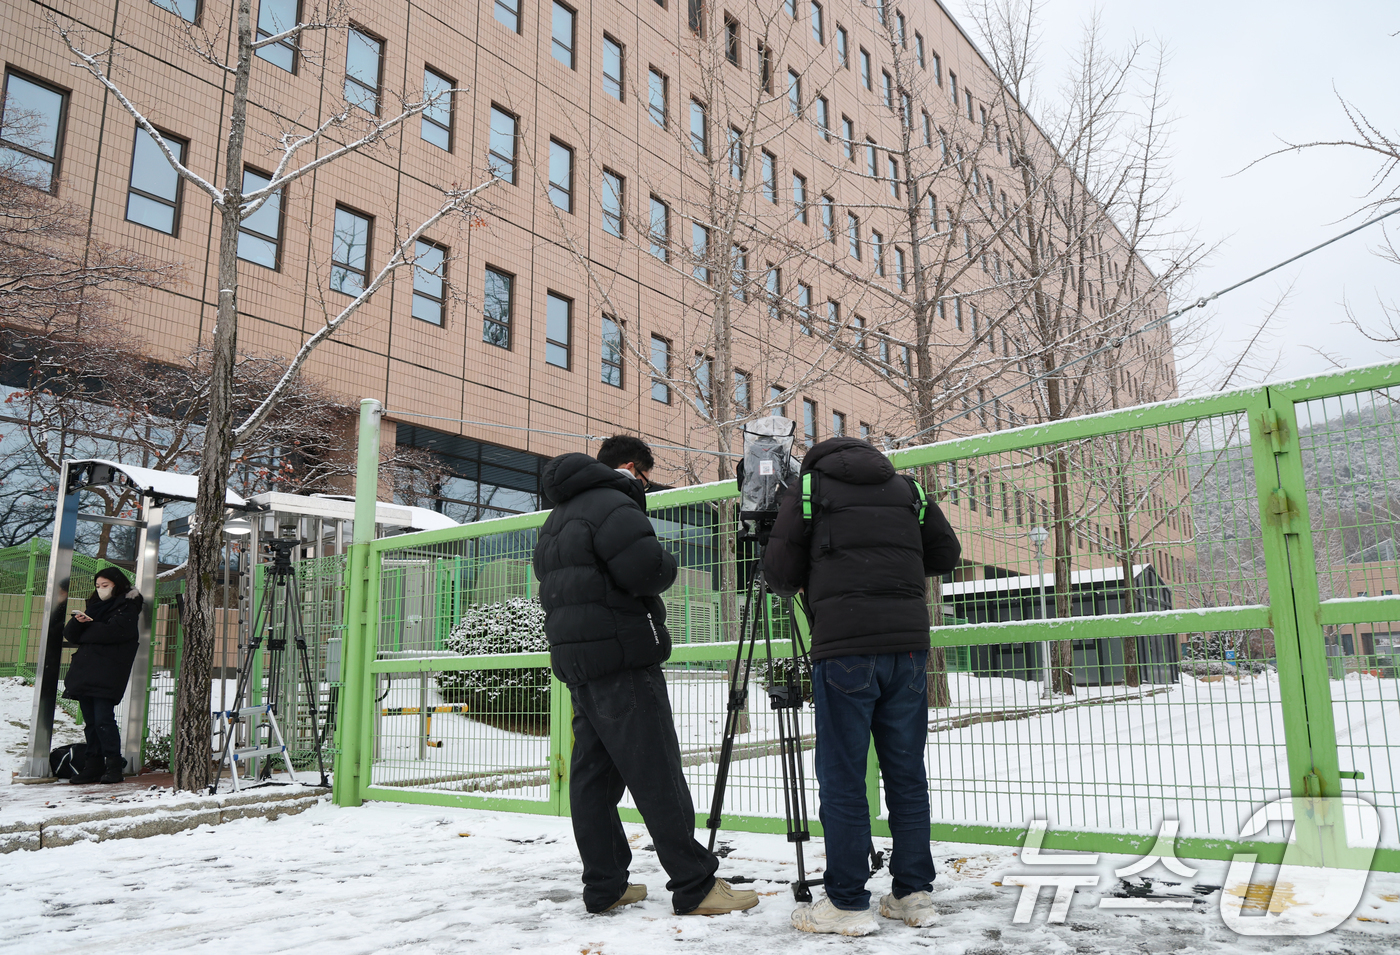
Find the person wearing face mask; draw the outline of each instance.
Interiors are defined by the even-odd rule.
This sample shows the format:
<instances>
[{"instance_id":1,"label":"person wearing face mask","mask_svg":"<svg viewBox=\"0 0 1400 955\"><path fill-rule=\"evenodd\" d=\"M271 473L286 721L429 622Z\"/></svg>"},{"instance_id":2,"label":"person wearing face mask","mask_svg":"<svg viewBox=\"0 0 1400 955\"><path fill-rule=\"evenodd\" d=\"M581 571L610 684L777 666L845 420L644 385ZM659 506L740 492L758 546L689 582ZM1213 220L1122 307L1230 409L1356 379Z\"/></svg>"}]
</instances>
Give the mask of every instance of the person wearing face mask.
<instances>
[{"instance_id":1,"label":"person wearing face mask","mask_svg":"<svg viewBox=\"0 0 1400 955\"><path fill-rule=\"evenodd\" d=\"M81 771L69 781L74 784L121 783L126 762L122 755L115 711L125 691L138 646L138 624L143 602L140 592L132 588L125 574L117 568L106 567L95 574L95 589L83 610L74 614L62 631L65 642L77 645L65 678L65 698L77 701L82 713L86 738L86 758Z\"/></svg>"},{"instance_id":2,"label":"person wearing face mask","mask_svg":"<svg viewBox=\"0 0 1400 955\"><path fill-rule=\"evenodd\" d=\"M588 913L600 914L645 900L646 885L628 883L632 852L617 810L625 789L629 791L645 822L668 881L673 911L679 915L720 915L757 906L756 892L736 889L715 876L719 860L694 838L695 808L683 771L677 734L661 664L669 658L672 644L660 595L672 585L678 574L676 558L662 546L646 513L644 491L655 461L642 439L621 434L605 440L596 459L579 452L553 458L542 471L542 488L554 507L539 532L534 558L554 674L570 688L574 736L570 778L571 815L577 848L583 864L583 900Z\"/></svg>"}]
</instances>

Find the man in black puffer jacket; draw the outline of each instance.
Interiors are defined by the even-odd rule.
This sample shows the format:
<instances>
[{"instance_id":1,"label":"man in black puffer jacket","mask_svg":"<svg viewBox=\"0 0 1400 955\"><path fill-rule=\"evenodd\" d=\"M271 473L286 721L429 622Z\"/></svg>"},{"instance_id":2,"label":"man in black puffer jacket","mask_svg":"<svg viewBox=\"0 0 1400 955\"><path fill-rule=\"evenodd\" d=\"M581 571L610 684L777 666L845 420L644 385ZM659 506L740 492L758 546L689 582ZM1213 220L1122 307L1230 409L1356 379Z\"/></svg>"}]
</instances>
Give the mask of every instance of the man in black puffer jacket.
<instances>
[{"instance_id":1,"label":"man in black puffer jacket","mask_svg":"<svg viewBox=\"0 0 1400 955\"><path fill-rule=\"evenodd\" d=\"M86 739L86 755L82 770L69 781L74 784L122 782L126 760L122 755L115 710L125 692L138 646L138 624L143 602L140 592L131 587L124 573L115 567L106 567L95 574L95 592L88 598L84 610L75 614L62 631L65 642L78 645L65 676L65 697L78 701L83 716Z\"/></svg>"},{"instance_id":2,"label":"man in black puffer jacket","mask_svg":"<svg viewBox=\"0 0 1400 955\"><path fill-rule=\"evenodd\" d=\"M960 556L960 544L940 509L911 481L897 474L887 458L867 442L852 438L833 438L811 447L802 464L803 479L782 501L765 556L764 571L772 591L785 596L803 590L812 616L813 697L816 719L815 765L827 859L825 899L792 912L793 926L810 932L864 935L878 928L869 908L867 854L870 843L870 819L865 782L868 748L873 737L885 791L894 846L890 864L894 890L880 901L880 914L917 926L931 924L936 915L930 897L934 870L929 841L930 810L924 752L927 737L926 660L930 645L927 577L952 571ZM804 518L802 488L810 471L810 517Z\"/></svg>"},{"instance_id":3,"label":"man in black puffer jacket","mask_svg":"<svg viewBox=\"0 0 1400 955\"><path fill-rule=\"evenodd\" d=\"M543 491L555 506L539 532L534 558L554 674L570 688L574 715L570 791L572 824L583 865L584 901L588 912L599 913L644 900L647 887L627 884L631 850L616 809L625 790L630 791L666 871L675 913L713 915L753 907L758 902L755 892L735 891L714 876L719 860L694 839L695 809L685 778L662 666L671 651L661 596L677 578L677 560L660 545L645 510L644 486L655 462L644 441L630 436L615 436L602 443L597 460L578 452L551 459L543 471Z\"/></svg>"}]
</instances>

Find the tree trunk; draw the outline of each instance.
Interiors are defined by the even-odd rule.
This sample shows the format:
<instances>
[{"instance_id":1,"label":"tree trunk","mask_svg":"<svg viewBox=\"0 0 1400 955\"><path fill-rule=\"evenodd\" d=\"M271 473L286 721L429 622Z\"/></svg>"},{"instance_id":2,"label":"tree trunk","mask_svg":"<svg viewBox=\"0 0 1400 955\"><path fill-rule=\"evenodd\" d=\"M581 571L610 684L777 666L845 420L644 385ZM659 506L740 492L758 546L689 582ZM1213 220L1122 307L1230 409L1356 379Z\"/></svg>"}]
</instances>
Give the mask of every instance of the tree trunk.
<instances>
[{"instance_id":1,"label":"tree trunk","mask_svg":"<svg viewBox=\"0 0 1400 955\"><path fill-rule=\"evenodd\" d=\"M232 412L233 381L238 329L237 297L238 281L237 244L242 205L242 161L251 59L251 0L238 0L237 17L238 50L226 156L218 267L219 299L214 334L208 414L200 462L198 493L189 542L184 628L185 632L172 739L175 789L195 791L208 787L211 777L211 677L215 620L214 596L217 591L229 466L234 448Z\"/></svg>"}]
</instances>

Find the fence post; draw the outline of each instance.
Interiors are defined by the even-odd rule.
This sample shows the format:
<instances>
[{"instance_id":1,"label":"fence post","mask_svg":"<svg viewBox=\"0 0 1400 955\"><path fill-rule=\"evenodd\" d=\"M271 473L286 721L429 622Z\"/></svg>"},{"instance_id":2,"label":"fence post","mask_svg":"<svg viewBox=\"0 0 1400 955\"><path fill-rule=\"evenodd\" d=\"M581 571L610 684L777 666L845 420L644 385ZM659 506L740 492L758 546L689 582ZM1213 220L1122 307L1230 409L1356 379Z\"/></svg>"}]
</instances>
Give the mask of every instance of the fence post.
<instances>
[{"instance_id":1,"label":"fence post","mask_svg":"<svg viewBox=\"0 0 1400 955\"><path fill-rule=\"evenodd\" d=\"M370 574L370 552L375 533L382 404L371 398L361 400L355 492L355 513L349 563L349 581L342 652L344 681L336 734L338 757L333 778L333 800L339 806L358 806L362 800L361 776L368 773L368 760L363 750L362 724L373 695L368 692L368 669L372 645L377 634L377 614L371 615L370 609L377 606L377 593L371 593L367 585Z\"/></svg>"},{"instance_id":2,"label":"fence post","mask_svg":"<svg viewBox=\"0 0 1400 955\"><path fill-rule=\"evenodd\" d=\"M1337 747L1323 631L1319 621L1320 599L1296 417L1292 401L1266 388L1263 402L1250 407L1254 467L1261 511L1261 535L1264 548L1280 688L1291 796L1340 796Z\"/></svg>"},{"instance_id":3,"label":"fence post","mask_svg":"<svg viewBox=\"0 0 1400 955\"><path fill-rule=\"evenodd\" d=\"M569 787L572 747L572 712L571 696L567 686L550 671L550 731L549 752L552 810L555 815L566 816L571 814Z\"/></svg>"}]
</instances>

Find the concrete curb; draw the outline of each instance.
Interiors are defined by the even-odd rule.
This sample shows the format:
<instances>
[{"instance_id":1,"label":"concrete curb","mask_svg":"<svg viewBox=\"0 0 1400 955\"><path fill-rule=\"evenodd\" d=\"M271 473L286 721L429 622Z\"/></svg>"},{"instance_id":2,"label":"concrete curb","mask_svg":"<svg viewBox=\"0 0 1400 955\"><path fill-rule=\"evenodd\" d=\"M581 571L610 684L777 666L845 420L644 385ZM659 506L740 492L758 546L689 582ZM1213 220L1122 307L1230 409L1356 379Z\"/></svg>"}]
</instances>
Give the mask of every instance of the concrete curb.
<instances>
[{"instance_id":1,"label":"concrete curb","mask_svg":"<svg viewBox=\"0 0 1400 955\"><path fill-rule=\"evenodd\" d=\"M203 825L216 825L244 818L276 819L284 815L294 815L329 799L329 790L321 787L297 787L284 790L261 790L208 797L192 797L170 802L138 804L56 814L43 818L0 822L0 854L123 838L141 838L190 830Z\"/></svg>"}]
</instances>

